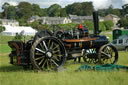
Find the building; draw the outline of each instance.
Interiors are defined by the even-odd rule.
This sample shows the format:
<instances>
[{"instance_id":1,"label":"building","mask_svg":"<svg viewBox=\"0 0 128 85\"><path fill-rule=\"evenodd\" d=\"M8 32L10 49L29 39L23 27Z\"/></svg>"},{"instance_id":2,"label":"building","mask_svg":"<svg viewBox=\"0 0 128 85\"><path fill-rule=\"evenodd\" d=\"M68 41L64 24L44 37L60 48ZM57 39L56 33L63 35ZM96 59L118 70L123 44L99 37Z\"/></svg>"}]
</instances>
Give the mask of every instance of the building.
<instances>
[{"instance_id":1,"label":"building","mask_svg":"<svg viewBox=\"0 0 128 85\"><path fill-rule=\"evenodd\" d=\"M73 15L69 15L69 17L72 21L74 23L79 23L77 24L83 23L87 20L93 21L93 17L91 16L81 16Z\"/></svg>"},{"instance_id":2,"label":"building","mask_svg":"<svg viewBox=\"0 0 128 85\"><path fill-rule=\"evenodd\" d=\"M30 23L36 21L37 21L41 18L38 16L32 16L32 17L28 19L29 24Z\"/></svg>"},{"instance_id":3,"label":"building","mask_svg":"<svg viewBox=\"0 0 128 85\"><path fill-rule=\"evenodd\" d=\"M42 24L65 24L72 23L71 19L70 19L66 17L41 17L37 16L33 16L27 21L30 23L36 21L38 21Z\"/></svg>"},{"instance_id":4,"label":"building","mask_svg":"<svg viewBox=\"0 0 128 85\"><path fill-rule=\"evenodd\" d=\"M69 18L63 17L43 17L38 20L42 23L40 24L67 24L72 22Z\"/></svg>"},{"instance_id":5,"label":"building","mask_svg":"<svg viewBox=\"0 0 128 85\"><path fill-rule=\"evenodd\" d=\"M5 19L1 19L2 25L6 25L15 26L19 26L19 22L15 20Z\"/></svg>"},{"instance_id":6,"label":"building","mask_svg":"<svg viewBox=\"0 0 128 85\"><path fill-rule=\"evenodd\" d=\"M33 16L27 21L31 23L31 22L38 21L42 24L64 24L73 23L77 23L78 24L83 23L87 20L93 21L93 16L81 16L73 15L69 15L69 17L41 17L37 16ZM104 21L104 17L99 17L99 21Z\"/></svg>"},{"instance_id":7,"label":"building","mask_svg":"<svg viewBox=\"0 0 128 85\"><path fill-rule=\"evenodd\" d=\"M109 20L113 21L113 22L115 26L120 19L117 15L109 14L108 15L104 17L105 22L106 21Z\"/></svg>"},{"instance_id":8,"label":"building","mask_svg":"<svg viewBox=\"0 0 128 85\"><path fill-rule=\"evenodd\" d=\"M103 22L104 21L104 17L99 17L99 22Z\"/></svg>"}]
</instances>

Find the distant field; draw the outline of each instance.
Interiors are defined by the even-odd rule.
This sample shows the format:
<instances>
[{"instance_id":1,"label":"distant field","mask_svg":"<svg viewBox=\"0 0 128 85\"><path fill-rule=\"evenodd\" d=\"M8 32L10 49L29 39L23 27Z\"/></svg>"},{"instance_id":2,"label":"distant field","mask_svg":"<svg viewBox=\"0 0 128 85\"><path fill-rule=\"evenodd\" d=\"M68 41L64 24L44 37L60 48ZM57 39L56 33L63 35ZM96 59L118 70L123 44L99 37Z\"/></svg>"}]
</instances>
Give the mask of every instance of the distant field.
<instances>
[{"instance_id":1,"label":"distant field","mask_svg":"<svg viewBox=\"0 0 128 85\"><path fill-rule=\"evenodd\" d=\"M85 63L77 64L73 64L73 62L71 61L66 62L64 65L65 69L64 71L56 72L38 72L35 70L23 70L23 68L19 66L14 66L9 64L9 59L8 54L10 53L11 49L8 47L7 42L7 41L12 39L14 37L0 36L0 85L128 85L128 71L122 71L124 70L110 72L94 71L85 71L75 72L75 70L77 70L79 66L83 65ZM119 65L127 65L128 67L128 52L120 51L119 52L119 59L117 63ZM111 34L106 34L104 35L110 36L111 40Z\"/></svg>"}]
</instances>

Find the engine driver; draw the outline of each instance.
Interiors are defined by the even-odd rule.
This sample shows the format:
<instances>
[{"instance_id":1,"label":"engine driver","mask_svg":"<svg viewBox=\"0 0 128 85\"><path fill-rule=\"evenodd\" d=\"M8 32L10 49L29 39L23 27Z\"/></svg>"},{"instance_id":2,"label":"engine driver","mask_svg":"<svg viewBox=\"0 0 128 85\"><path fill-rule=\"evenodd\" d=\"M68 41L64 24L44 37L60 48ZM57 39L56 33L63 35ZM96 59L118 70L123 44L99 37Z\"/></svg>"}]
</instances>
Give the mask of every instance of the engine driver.
<instances>
[{"instance_id":1,"label":"engine driver","mask_svg":"<svg viewBox=\"0 0 128 85\"><path fill-rule=\"evenodd\" d=\"M78 30L80 34L79 33L80 37L87 36L88 36L89 32L88 34L88 29L86 25L82 26L82 24L79 24L78 29Z\"/></svg>"}]
</instances>

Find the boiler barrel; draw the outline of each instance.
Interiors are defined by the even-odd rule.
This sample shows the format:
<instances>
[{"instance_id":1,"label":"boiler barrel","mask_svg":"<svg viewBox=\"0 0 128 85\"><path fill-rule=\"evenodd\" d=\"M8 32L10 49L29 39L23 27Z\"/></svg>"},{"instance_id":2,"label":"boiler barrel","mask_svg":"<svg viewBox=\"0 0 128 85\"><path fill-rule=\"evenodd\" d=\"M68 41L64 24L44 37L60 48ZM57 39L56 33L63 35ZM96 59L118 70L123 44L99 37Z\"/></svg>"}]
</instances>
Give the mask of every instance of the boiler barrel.
<instances>
[{"instance_id":1,"label":"boiler barrel","mask_svg":"<svg viewBox=\"0 0 128 85\"><path fill-rule=\"evenodd\" d=\"M94 48L98 48L102 46L103 45L108 43L108 40L91 40L93 41L80 42L69 42L71 43L67 42L66 41L65 46L70 49L85 49Z\"/></svg>"}]
</instances>

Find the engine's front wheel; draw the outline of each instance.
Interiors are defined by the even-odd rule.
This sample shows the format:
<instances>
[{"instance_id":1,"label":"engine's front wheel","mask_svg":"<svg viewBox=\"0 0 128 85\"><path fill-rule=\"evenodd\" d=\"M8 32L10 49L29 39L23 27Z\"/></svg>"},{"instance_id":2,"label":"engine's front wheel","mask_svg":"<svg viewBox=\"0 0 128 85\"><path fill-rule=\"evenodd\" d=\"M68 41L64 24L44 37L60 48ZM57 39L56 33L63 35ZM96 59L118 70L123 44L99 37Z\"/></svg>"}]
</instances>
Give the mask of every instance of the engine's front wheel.
<instances>
[{"instance_id":1,"label":"engine's front wheel","mask_svg":"<svg viewBox=\"0 0 128 85\"><path fill-rule=\"evenodd\" d=\"M100 49L98 53L98 58L100 63L103 64L115 64L118 60L118 52L116 48L112 45L106 44L108 45L103 45Z\"/></svg>"}]
</instances>

